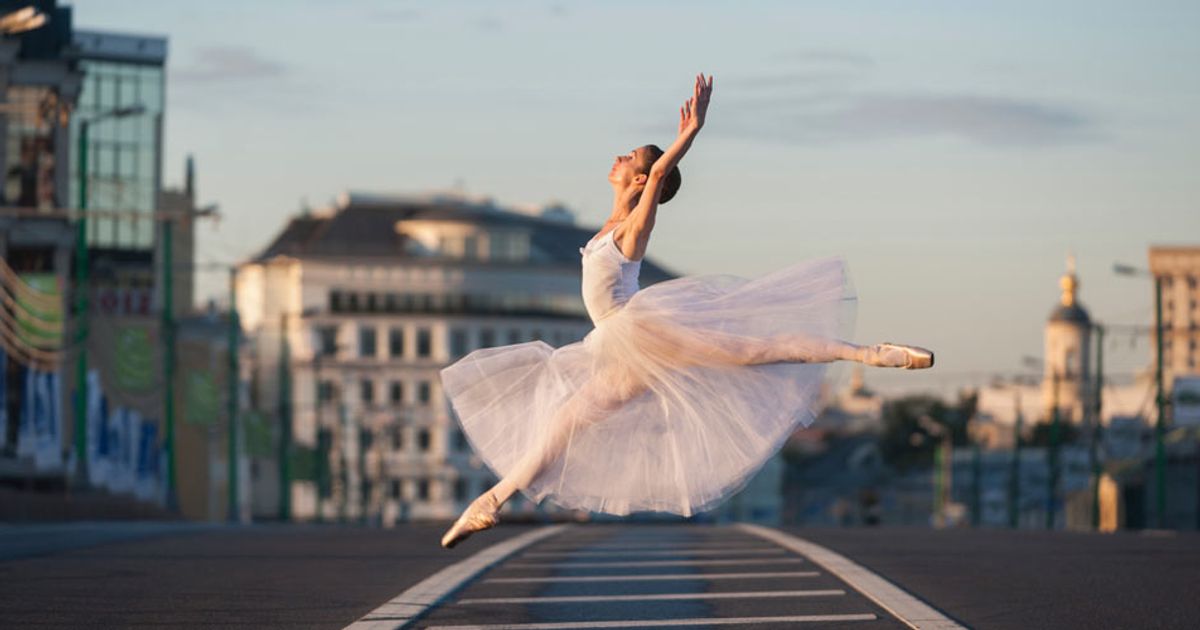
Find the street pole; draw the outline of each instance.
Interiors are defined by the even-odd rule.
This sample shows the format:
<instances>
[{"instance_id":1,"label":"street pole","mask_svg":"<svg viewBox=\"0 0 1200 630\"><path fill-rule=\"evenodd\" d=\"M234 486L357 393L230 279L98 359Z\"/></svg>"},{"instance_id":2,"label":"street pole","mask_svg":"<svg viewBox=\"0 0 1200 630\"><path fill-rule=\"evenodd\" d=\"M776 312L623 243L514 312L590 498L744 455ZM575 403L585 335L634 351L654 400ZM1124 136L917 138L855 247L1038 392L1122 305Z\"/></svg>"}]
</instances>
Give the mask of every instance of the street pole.
<instances>
[{"instance_id":1,"label":"street pole","mask_svg":"<svg viewBox=\"0 0 1200 630\"><path fill-rule=\"evenodd\" d=\"M1023 415L1021 409L1020 394L1019 389L1015 394L1016 415L1014 425L1014 433L1013 437L1014 443L1010 475L1009 502L1009 524L1011 528L1018 528L1019 522L1020 482L1020 470L1021 432L1023 420Z\"/></svg>"},{"instance_id":2,"label":"street pole","mask_svg":"<svg viewBox=\"0 0 1200 630\"><path fill-rule=\"evenodd\" d=\"M76 329L75 340L77 357L76 366L74 411L75 420L74 428L76 459L75 482L81 488L88 484L87 463L87 356L86 343L88 336L88 285L89 265L87 241L87 219L88 183L87 172L88 166L87 155L89 124L87 120L81 120L78 144L78 159L79 217L76 223L75 256L75 305Z\"/></svg>"},{"instance_id":3,"label":"street pole","mask_svg":"<svg viewBox=\"0 0 1200 630\"><path fill-rule=\"evenodd\" d=\"M1059 383L1060 377L1056 367L1053 373L1052 384L1053 389L1052 396L1053 405L1048 450L1048 481L1046 505L1046 529L1054 529L1059 471L1058 457L1060 422L1059 399Z\"/></svg>"},{"instance_id":4,"label":"street pole","mask_svg":"<svg viewBox=\"0 0 1200 630\"><path fill-rule=\"evenodd\" d=\"M236 300L236 267L230 267L229 292L230 305L229 310L228 353L227 400L228 432L228 518L229 522L241 522L241 514L239 497L238 424L238 409L240 401L240 381L239 350L240 326Z\"/></svg>"},{"instance_id":5,"label":"street pole","mask_svg":"<svg viewBox=\"0 0 1200 630\"><path fill-rule=\"evenodd\" d=\"M279 365L279 399L278 403L280 427L279 462L280 488L279 519L284 522L291 520L291 481L290 477L291 441L291 422L289 374L290 355L287 334L287 314L282 312L280 332L281 338Z\"/></svg>"},{"instance_id":6,"label":"street pole","mask_svg":"<svg viewBox=\"0 0 1200 630\"><path fill-rule=\"evenodd\" d=\"M174 415L175 402L174 398L175 384L174 380L176 359L175 330L173 307L173 235L174 221L168 220L162 222L163 254L163 290L162 321L163 337L165 344L164 369L165 385L165 414L167 465L167 510L176 511L178 507L176 476L176 443Z\"/></svg>"},{"instance_id":7,"label":"street pole","mask_svg":"<svg viewBox=\"0 0 1200 630\"><path fill-rule=\"evenodd\" d=\"M1166 408L1167 403L1164 386L1164 355L1162 299L1163 287L1163 277L1154 275L1155 289L1156 366L1156 386L1157 420L1155 428L1156 476L1156 526L1161 529L1166 527L1166 462L1164 441Z\"/></svg>"},{"instance_id":8,"label":"street pole","mask_svg":"<svg viewBox=\"0 0 1200 630\"><path fill-rule=\"evenodd\" d=\"M982 489L982 456L981 447L977 440L972 445L973 450L972 455L972 523L973 527L979 527L982 519L982 503L981 499Z\"/></svg>"},{"instance_id":9,"label":"street pole","mask_svg":"<svg viewBox=\"0 0 1200 630\"><path fill-rule=\"evenodd\" d=\"M944 445L940 439L935 450L934 473L934 508L935 512L934 521L936 526L941 527L945 526L944 484L945 484L943 465L944 453Z\"/></svg>"},{"instance_id":10,"label":"street pole","mask_svg":"<svg viewBox=\"0 0 1200 630\"><path fill-rule=\"evenodd\" d=\"M1092 511L1091 518L1093 530L1099 530L1100 524L1100 485L1102 472L1098 451L1102 428L1103 376L1103 357L1105 328L1097 323L1096 327L1097 339L1097 362L1095 382L1094 410L1090 454L1090 459L1092 478Z\"/></svg>"}]
</instances>

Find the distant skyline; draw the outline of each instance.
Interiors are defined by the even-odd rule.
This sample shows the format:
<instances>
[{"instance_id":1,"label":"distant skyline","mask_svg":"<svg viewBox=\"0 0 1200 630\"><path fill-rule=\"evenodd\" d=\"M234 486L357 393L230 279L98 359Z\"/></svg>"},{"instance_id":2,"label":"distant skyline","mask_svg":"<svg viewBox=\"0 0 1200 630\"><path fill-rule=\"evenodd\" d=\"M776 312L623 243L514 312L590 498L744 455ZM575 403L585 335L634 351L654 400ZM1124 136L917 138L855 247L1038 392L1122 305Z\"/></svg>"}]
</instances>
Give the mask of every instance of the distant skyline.
<instances>
[{"instance_id":1,"label":"distant skyline","mask_svg":"<svg viewBox=\"0 0 1200 630\"><path fill-rule=\"evenodd\" d=\"M219 204L225 216L217 229L200 225L199 262L240 260L260 250L303 204L325 206L342 190L413 193L456 186L506 205L565 202L585 225L598 226L608 216L611 191L604 177L614 155L646 142L670 143L677 111L697 71L717 76L708 125L682 165L684 182L678 198L661 210L649 255L676 272L758 275L803 258L836 254L846 258L860 299L856 342L899 341L931 347L939 355L936 368L919 374L867 370L867 383L885 390L947 390L985 381L988 374L1022 372L1021 357L1042 355L1042 325L1055 303L1068 252L1077 257L1081 300L1097 321L1149 325L1152 313L1150 282L1112 275L1114 260L1145 267L1150 244L1200 244L1200 140L1199 5L1194 2L975 2L846 3L718 2L339 2L293 1L176 3L118 0L75 0L75 27L159 34L169 37L165 180L179 185L187 153L197 157L199 202ZM1115 374L1129 373L1149 363L1148 340L1114 337L1105 360ZM223 274L200 276L200 296L223 295Z\"/></svg>"}]
</instances>

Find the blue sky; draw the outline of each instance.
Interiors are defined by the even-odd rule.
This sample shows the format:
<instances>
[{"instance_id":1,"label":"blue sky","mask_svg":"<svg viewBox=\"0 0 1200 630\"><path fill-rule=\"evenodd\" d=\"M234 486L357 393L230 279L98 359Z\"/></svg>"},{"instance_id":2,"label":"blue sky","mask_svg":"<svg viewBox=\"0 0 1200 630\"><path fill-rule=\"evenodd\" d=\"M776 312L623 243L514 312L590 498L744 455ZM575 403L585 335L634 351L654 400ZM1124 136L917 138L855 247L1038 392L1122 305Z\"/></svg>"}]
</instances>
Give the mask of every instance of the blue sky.
<instances>
[{"instance_id":1,"label":"blue sky","mask_svg":"<svg viewBox=\"0 0 1200 630\"><path fill-rule=\"evenodd\" d=\"M870 373L867 381L885 388L946 390L1019 369L1022 355L1041 356L1043 321L1057 299L1057 279L1069 250L1077 255L1083 302L1097 319L1122 324L1150 323L1150 283L1111 274L1115 259L1144 265L1149 244L1200 242L1200 37L1200 4L1193 2L738 2L388 2L75 0L77 27L161 34L170 38L166 179L178 183L185 154L196 155L202 201L219 203L226 215L217 229L202 227L200 260L234 261L261 248L303 201L322 206L343 189L412 192L461 186L506 204L564 201L594 226L608 216L611 192L604 178L614 155L646 142L670 143L677 110L698 70L717 75L708 125L682 165L685 186L661 212L649 254L678 272L760 274L801 258L837 254L847 258L859 296L858 342L889 340L927 345L938 353L938 367L926 373ZM1130 372L1148 362L1147 344L1115 339L1107 357L1115 372ZM220 293L224 275L201 279L200 290Z\"/></svg>"}]
</instances>

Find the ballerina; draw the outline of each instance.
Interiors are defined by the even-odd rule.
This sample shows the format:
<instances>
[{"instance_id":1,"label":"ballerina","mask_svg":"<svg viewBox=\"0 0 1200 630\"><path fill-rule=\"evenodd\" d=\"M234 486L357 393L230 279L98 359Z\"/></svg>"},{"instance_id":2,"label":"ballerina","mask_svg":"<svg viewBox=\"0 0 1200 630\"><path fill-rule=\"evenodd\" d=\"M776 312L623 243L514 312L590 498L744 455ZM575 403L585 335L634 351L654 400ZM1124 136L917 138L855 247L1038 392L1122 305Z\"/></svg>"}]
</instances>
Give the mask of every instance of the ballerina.
<instances>
[{"instance_id":1,"label":"ballerina","mask_svg":"<svg viewBox=\"0 0 1200 630\"><path fill-rule=\"evenodd\" d=\"M564 507L622 515L650 509L688 516L711 508L741 488L799 425L810 425L817 411L819 388L827 363L842 360L883 367L919 369L932 367L934 354L923 348L887 342L863 347L843 340L853 320L855 304L844 265L838 257L803 261L753 280L730 275L688 276L638 289L638 273L654 226L658 206L674 197L682 183L678 165L703 127L713 87L713 78L697 75L691 96L680 109L679 134L666 151L648 144L616 157L608 177L614 192L613 212L598 234L581 249L583 304L595 327L581 341L555 349L541 341L475 350L441 372L444 390L472 448L501 479L471 503L440 541L448 549L476 532L496 526L500 507L520 490L537 503L547 498Z\"/></svg>"}]
</instances>

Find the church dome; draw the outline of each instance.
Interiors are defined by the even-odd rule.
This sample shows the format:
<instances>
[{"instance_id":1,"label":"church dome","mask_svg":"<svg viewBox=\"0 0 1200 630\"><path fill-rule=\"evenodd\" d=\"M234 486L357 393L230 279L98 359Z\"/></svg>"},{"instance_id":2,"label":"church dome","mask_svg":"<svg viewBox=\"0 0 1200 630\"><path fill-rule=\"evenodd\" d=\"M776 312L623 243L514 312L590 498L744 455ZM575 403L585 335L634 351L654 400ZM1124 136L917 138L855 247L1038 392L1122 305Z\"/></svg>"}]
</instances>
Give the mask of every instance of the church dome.
<instances>
[{"instance_id":1,"label":"church dome","mask_svg":"<svg viewBox=\"0 0 1200 630\"><path fill-rule=\"evenodd\" d=\"M1062 292L1059 304L1052 310L1049 318L1049 322L1067 322L1087 325L1091 322L1089 314L1078 302L1077 295L1080 283L1075 271L1075 263L1074 256L1068 256L1068 270L1060 279L1059 284Z\"/></svg>"},{"instance_id":2,"label":"church dome","mask_svg":"<svg viewBox=\"0 0 1200 630\"><path fill-rule=\"evenodd\" d=\"M1075 304L1067 305L1059 304L1050 314L1049 321L1054 322L1068 322L1084 324L1090 324L1090 317L1087 311L1076 302Z\"/></svg>"}]
</instances>

